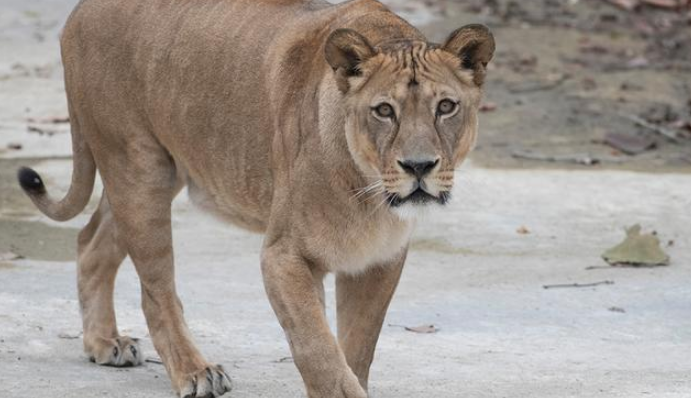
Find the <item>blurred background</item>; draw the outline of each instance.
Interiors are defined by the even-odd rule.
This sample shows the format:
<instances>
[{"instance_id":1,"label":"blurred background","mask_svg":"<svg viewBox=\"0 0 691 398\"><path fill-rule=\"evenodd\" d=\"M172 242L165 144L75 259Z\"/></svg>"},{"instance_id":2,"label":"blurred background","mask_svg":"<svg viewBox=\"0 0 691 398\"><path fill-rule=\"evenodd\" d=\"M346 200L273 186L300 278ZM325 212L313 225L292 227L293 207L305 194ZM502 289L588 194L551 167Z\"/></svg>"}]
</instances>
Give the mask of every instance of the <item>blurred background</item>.
<instances>
[{"instance_id":1,"label":"blurred background","mask_svg":"<svg viewBox=\"0 0 691 398\"><path fill-rule=\"evenodd\" d=\"M431 39L441 41L449 31L464 23L481 22L493 28L498 45L489 80L478 150L473 155L473 161L488 167L576 167L583 166L654 171L689 170L691 162L691 8L685 0L533 0L528 1L488 0L455 1L451 0L395 1L391 5L415 21Z\"/></svg>"},{"instance_id":2,"label":"blurred background","mask_svg":"<svg viewBox=\"0 0 691 398\"><path fill-rule=\"evenodd\" d=\"M496 35L498 46L487 87L479 146L472 158L478 164L491 167L580 167L628 169L646 171L686 171L691 167L691 8L686 0L539 0L521 1L499 0L387 0L386 4L420 28L432 41L442 41L450 31L466 23L480 22L489 25ZM61 72L57 36L75 0L3 0L0 18L0 153L5 159L39 151L35 146L50 141L49 134L63 134L68 129L61 123L44 123L46 118L67 119L61 89Z\"/></svg>"},{"instance_id":3,"label":"blurred background","mask_svg":"<svg viewBox=\"0 0 691 398\"><path fill-rule=\"evenodd\" d=\"M484 23L494 31L498 47L488 75L477 150L459 172L453 202L444 211L419 222L400 289L389 312L373 370L373 398L553 397L689 398L691 392L691 70L691 0L383 0L437 43L465 23ZM42 173L51 192L59 197L68 188L72 169L71 146L58 39L62 25L78 0L0 0L0 396L63 397L103 396L160 398L172 396L165 370L157 363L140 308L138 281L129 259L120 271L115 299L121 332L140 338L147 356L155 360L142 368L118 370L93 367L81 354L81 330L75 282L75 243L78 230L87 223L90 211L67 223L55 223L40 215L15 184L17 167L30 165ZM200 216L182 194L174 205L176 272L188 322L199 347L211 360L225 364L237 386L231 397L301 397L302 387L283 336L264 295L258 263L261 238ZM634 224L642 225L644 238L627 241L635 249L645 247L662 260L630 266L613 266L602 260L622 254L614 249ZM331 320L333 284L327 284ZM98 188L88 209L92 211L100 195Z\"/></svg>"}]
</instances>

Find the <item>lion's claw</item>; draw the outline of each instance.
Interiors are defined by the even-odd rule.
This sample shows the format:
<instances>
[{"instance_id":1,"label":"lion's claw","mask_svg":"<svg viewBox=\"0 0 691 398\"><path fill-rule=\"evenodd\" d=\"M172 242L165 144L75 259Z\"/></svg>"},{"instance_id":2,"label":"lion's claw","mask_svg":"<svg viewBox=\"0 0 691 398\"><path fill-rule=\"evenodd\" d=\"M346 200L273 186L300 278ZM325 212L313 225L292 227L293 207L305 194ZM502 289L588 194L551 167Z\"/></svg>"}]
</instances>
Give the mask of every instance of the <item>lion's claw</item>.
<instances>
[{"instance_id":1,"label":"lion's claw","mask_svg":"<svg viewBox=\"0 0 691 398\"><path fill-rule=\"evenodd\" d=\"M188 376L180 392L181 398L213 398L221 396L232 389L232 384L230 379L220 364L215 366L210 366L194 374Z\"/></svg>"},{"instance_id":2,"label":"lion's claw","mask_svg":"<svg viewBox=\"0 0 691 398\"><path fill-rule=\"evenodd\" d=\"M99 339L89 353L89 360L103 366L128 367L141 365L143 361L138 339L127 337L119 337L111 339Z\"/></svg>"}]
</instances>

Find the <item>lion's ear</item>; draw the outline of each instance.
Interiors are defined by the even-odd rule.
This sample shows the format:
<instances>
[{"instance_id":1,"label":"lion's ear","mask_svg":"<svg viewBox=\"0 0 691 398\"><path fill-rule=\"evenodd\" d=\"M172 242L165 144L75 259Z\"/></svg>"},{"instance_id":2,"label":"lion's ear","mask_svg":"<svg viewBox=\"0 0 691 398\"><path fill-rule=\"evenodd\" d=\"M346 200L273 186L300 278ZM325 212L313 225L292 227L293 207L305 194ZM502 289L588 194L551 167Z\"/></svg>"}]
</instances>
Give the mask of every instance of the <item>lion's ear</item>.
<instances>
[{"instance_id":1,"label":"lion's ear","mask_svg":"<svg viewBox=\"0 0 691 398\"><path fill-rule=\"evenodd\" d=\"M493 35L486 26L478 24L472 24L463 27L453 32L448 38L443 46L444 50L453 53L461 59L463 68L473 70L475 83L479 86L483 84L486 72L486 68L493 56L495 49L495 43Z\"/></svg>"},{"instance_id":2,"label":"lion's ear","mask_svg":"<svg viewBox=\"0 0 691 398\"><path fill-rule=\"evenodd\" d=\"M349 89L347 79L351 77L360 75L359 64L365 61L375 55L376 51L362 35L355 31L350 29L339 29L330 34L326 42L325 51L325 58L336 74L339 89L344 92Z\"/></svg>"}]
</instances>

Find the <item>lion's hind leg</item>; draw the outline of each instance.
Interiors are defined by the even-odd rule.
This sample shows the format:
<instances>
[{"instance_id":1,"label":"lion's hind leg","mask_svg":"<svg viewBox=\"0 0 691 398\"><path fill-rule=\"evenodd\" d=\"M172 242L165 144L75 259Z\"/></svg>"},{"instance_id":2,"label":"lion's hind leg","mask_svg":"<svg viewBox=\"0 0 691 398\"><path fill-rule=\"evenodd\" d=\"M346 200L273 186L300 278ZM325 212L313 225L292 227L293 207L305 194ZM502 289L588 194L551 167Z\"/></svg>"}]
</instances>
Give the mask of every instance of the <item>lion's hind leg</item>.
<instances>
[{"instance_id":1,"label":"lion's hind leg","mask_svg":"<svg viewBox=\"0 0 691 398\"><path fill-rule=\"evenodd\" d=\"M142 296L142 307L153 343L171 379L173 387L180 397L193 398L220 396L231 389L231 381L221 366L211 364L204 358L191 339L191 334L184 319L182 304L177 294L175 280L171 217L171 202L181 188L181 174L168 152L145 130L133 129L126 146L121 148L117 156L110 156L113 148L120 144L117 133L105 134L100 137L103 141L98 146L102 152L95 151L97 162L112 209L113 215L124 244L139 276Z\"/></svg>"},{"instance_id":2,"label":"lion's hind leg","mask_svg":"<svg viewBox=\"0 0 691 398\"><path fill-rule=\"evenodd\" d=\"M126 248L113 219L108 201L104 193L98 208L87 225L79 234L78 245L78 287L80 306L82 314L84 337L84 348L87 355L91 360L101 365L121 367L141 365L142 355L137 339L119 335L116 323L113 299L115 278L119 267L127 253Z\"/></svg>"}]
</instances>

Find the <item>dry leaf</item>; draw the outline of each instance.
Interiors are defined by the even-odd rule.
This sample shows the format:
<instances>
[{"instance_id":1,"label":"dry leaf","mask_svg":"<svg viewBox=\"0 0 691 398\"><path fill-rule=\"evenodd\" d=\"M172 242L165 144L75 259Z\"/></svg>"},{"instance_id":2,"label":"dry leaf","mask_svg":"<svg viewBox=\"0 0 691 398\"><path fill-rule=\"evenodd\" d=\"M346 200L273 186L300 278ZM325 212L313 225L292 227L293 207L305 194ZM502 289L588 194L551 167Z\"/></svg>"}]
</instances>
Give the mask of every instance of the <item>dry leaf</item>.
<instances>
[{"instance_id":1,"label":"dry leaf","mask_svg":"<svg viewBox=\"0 0 691 398\"><path fill-rule=\"evenodd\" d=\"M524 235L530 234L530 230L526 227L525 226L521 226L515 231L519 234Z\"/></svg>"},{"instance_id":2,"label":"dry leaf","mask_svg":"<svg viewBox=\"0 0 691 398\"><path fill-rule=\"evenodd\" d=\"M483 104L482 104L479 109L480 112L492 112L496 110L497 108L497 104L493 102L487 102Z\"/></svg>"},{"instance_id":3,"label":"dry leaf","mask_svg":"<svg viewBox=\"0 0 691 398\"><path fill-rule=\"evenodd\" d=\"M637 135L613 132L610 132L605 135L604 142L608 145L619 150L620 151L629 155L636 155L656 147L656 141L652 137L645 135Z\"/></svg>"},{"instance_id":4,"label":"dry leaf","mask_svg":"<svg viewBox=\"0 0 691 398\"><path fill-rule=\"evenodd\" d=\"M655 234L641 234L641 225L635 225L626 230L627 235L623 242L603 253L602 258L611 265L650 266L661 266L668 265L670 260L669 256L661 249L659 240Z\"/></svg>"},{"instance_id":5,"label":"dry leaf","mask_svg":"<svg viewBox=\"0 0 691 398\"><path fill-rule=\"evenodd\" d=\"M69 123L70 120L68 116L53 116L55 117L50 117L42 119L33 118L29 118L28 117L27 122L31 123L48 124L60 124Z\"/></svg>"},{"instance_id":6,"label":"dry leaf","mask_svg":"<svg viewBox=\"0 0 691 398\"><path fill-rule=\"evenodd\" d=\"M639 4L638 0L608 0L608 2L616 6L625 10L630 11L634 10Z\"/></svg>"},{"instance_id":7,"label":"dry leaf","mask_svg":"<svg viewBox=\"0 0 691 398\"><path fill-rule=\"evenodd\" d=\"M81 334L81 333L74 334L64 333L60 333L59 335L58 333L58 338L62 339L66 339L70 340L72 339L76 339L80 338Z\"/></svg>"},{"instance_id":8,"label":"dry leaf","mask_svg":"<svg viewBox=\"0 0 691 398\"><path fill-rule=\"evenodd\" d=\"M5 253L0 253L0 261L11 261L21 259L25 258L24 257L18 254L11 252L3 252Z\"/></svg>"},{"instance_id":9,"label":"dry leaf","mask_svg":"<svg viewBox=\"0 0 691 398\"><path fill-rule=\"evenodd\" d=\"M681 2L677 0L642 0L644 4L645 3L654 6L664 8L675 8L683 6L682 2Z\"/></svg>"},{"instance_id":10,"label":"dry leaf","mask_svg":"<svg viewBox=\"0 0 691 398\"><path fill-rule=\"evenodd\" d=\"M433 325L420 325L422 326L412 327L405 327L405 330L415 333L424 334L430 334L435 333L439 331L440 330Z\"/></svg>"}]
</instances>

